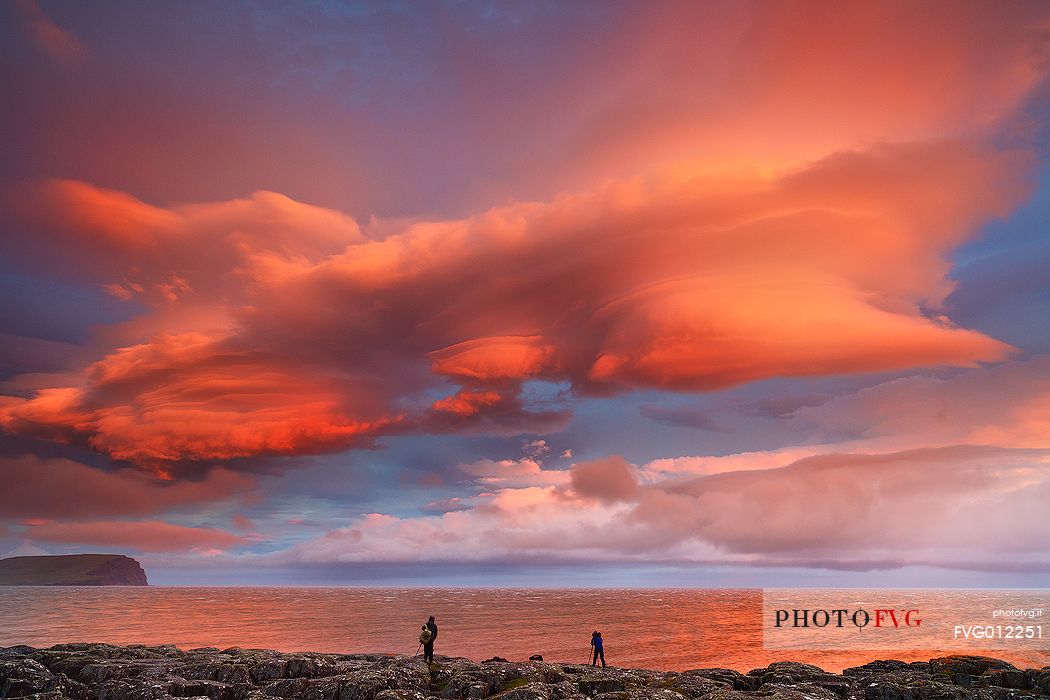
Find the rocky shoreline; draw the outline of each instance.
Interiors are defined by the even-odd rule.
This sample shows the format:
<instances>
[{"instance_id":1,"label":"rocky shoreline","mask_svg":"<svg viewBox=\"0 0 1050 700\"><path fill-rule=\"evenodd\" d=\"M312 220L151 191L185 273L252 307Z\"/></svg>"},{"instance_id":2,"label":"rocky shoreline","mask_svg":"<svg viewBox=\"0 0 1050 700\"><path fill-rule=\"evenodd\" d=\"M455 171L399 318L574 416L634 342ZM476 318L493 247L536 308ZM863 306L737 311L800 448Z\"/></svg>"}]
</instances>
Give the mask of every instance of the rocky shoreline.
<instances>
[{"instance_id":1,"label":"rocky shoreline","mask_svg":"<svg viewBox=\"0 0 1050 700\"><path fill-rule=\"evenodd\" d=\"M588 700L1035 700L1050 697L1050 668L1021 670L1001 660L977 656L948 656L924 662L877 661L832 674L811 665L781 661L746 673L725 669L702 669L674 672L528 661L512 662L497 659L481 662L439 656L431 667L418 658L377 654L284 653L236 648L179 650L174 646L118 646L80 642L40 649L24 646L0 648L0 697L40 700L282 700Z\"/></svg>"}]
</instances>

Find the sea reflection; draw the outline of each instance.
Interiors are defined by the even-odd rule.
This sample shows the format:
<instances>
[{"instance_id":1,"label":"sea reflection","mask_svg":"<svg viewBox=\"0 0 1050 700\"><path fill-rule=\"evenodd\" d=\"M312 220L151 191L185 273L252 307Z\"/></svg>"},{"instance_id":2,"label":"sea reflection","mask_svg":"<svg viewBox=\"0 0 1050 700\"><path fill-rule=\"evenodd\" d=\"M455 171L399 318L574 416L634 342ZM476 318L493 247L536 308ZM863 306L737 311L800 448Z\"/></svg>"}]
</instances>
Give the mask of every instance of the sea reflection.
<instances>
[{"instance_id":1,"label":"sea reflection","mask_svg":"<svg viewBox=\"0 0 1050 700\"><path fill-rule=\"evenodd\" d=\"M294 651L415 653L420 623L435 614L441 632L435 653L481 660L495 655L517 660L541 653L546 660L579 663L589 661L590 631L602 630L609 665L679 670L702 667L725 667L745 671L778 660L799 660L833 671L881 658L922 660L959 650L763 650L762 623L763 598L761 590L710 589L694 590L585 589L245 588L74 588L0 587L0 644L44 646L73 641L158 644L171 642L183 648L240 646ZM1050 665L1050 649L1036 649L1000 649L984 652L1026 668ZM989 593L977 591L936 592L949 605L973 605Z\"/></svg>"}]
</instances>

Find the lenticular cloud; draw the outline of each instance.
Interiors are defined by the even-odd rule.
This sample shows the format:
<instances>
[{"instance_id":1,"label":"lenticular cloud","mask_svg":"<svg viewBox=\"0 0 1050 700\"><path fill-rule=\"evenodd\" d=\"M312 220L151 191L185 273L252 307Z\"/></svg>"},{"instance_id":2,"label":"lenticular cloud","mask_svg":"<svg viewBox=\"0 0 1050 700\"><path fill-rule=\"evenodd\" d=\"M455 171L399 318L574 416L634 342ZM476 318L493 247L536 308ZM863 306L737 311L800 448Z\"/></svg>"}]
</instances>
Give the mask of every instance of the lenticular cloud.
<instances>
[{"instance_id":1,"label":"lenticular cloud","mask_svg":"<svg viewBox=\"0 0 1050 700\"><path fill-rule=\"evenodd\" d=\"M247 200L164 209L82 183L56 182L38 189L25 223L47 238L44 250L22 252L37 259L58 248L86 251L79 272L118 296L145 304L145 316L108 334L112 347L67 386L45 378L37 392L1 399L0 423L6 431L90 446L108 456L173 475L182 463L343 449L391 432L476 430L507 433L555 428L565 411L530 407L521 390L531 379L564 383L578 393L603 395L639 388L705 391L770 377L848 373L1003 360L1012 349L991 337L953 325L940 308L952 288L945 256L986 220L1006 213L1027 193L1025 156L955 141L881 146L840 153L779 176L652 177L611 183L595 191L563 195L547 203L515 203L460 220L415 222L384 238L369 238L350 217L264 192Z\"/></svg>"}]
</instances>

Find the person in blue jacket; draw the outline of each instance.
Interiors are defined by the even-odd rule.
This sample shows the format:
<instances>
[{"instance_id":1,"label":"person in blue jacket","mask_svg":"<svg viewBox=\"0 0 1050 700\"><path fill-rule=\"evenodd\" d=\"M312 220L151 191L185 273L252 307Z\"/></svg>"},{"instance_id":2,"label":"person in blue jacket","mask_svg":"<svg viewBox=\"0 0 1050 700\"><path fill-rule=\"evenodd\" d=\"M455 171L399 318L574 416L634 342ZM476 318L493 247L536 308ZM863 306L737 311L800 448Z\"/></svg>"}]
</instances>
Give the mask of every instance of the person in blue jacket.
<instances>
[{"instance_id":1,"label":"person in blue jacket","mask_svg":"<svg viewBox=\"0 0 1050 700\"><path fill-rule=\"evenodd\" d=\"M600 631L595 631L592 633L591 644L593 648L593 653L592 666L596 665L599 658L600 658L602 666L605 669L606 665L604 654L603 641L602 636Z\"/></svg>"}]
</instances>

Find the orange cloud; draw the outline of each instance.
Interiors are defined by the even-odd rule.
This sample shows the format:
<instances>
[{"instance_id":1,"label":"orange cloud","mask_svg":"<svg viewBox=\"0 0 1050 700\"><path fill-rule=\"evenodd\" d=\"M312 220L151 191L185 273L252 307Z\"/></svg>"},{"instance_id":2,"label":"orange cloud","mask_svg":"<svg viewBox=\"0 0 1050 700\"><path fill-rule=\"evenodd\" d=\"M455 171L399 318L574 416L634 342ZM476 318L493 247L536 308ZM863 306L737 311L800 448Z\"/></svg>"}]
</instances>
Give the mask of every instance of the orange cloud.
<instances>
[{"instance_id":1,"label":"orange cloud","mask_svg":"<svg viewBox=\"0 0 1050 700\"><path fill-rule=\"evenodd\" d=\"M381 241L353 247L317 265L287 265L281 274L268 267L268 280L283 278L267 307L286 319L285 304L319 307L318 290L340 287L344 298L324 297L348 313L366 298L384 298L384 325L412 329L407 344L427 352L434 372L474 386L539 378L572 382L579 390L606 391L635 387L718 388L763 377L882 370L933 364L963 364L1004 358L1010 348L979 333L953 327L944 317L930 314L951 290L944 255L987 217L1004 214L1027 190L1024 155L995 153L956 142L889 147L838 155L779 178L623 182L594 193L562 197L549 204L520 204L494 210L469 220L417 225ZM481 279L477 270L494 271Z\"/></svg>"},{"instance_id":2,"label":"orange cloud","mask_svg":"<svg viewBox=\"0 0 1050 700\"><path fill-rule=\"evenodd\" d=\"M99 521L95 522L76 522L50 523L34 527L25 534L31 540L37 542L72 543L110 547L127 548L149 552L175 552L193 550L204 552L211 550L226 550L247 542L244 538L213 528L181 526L161 521Z\"/></svg>"},{"instance_id":3,"label":"orange cloud","mask_svg":"<svg viewBox=\"0 0 1050 700\"><path fill-rule=\"evenodd\" d=\"M212 470L202 479L173 482L162 482L136 469L106 471L64 459L45 459L27 456L0 458L0 469L7 483L0 493L0 519L23 519L23 523L61 519L98 518L121 516L141 516L181 509L192 509L204 504L229 498L246 497L254 490L255 482L252 477L223 469Z\"/></svg>"},{"instance_id":4,"label":"orange cloud","mask_svg":"<svg viewBox=\"0 0 1050 700\"><path fill-rule=\"evenodd\" d=\"M799 559L809 557L898 561L898 565L928 561L967 561L975 550L986 553L996 550L1014 560L1045 550L1046 524L1033 522L1040 503L1050 492L1050 468L1046 451L1008 450L984 447L954 446L874 455L832 454L809 457L779 469L722 473L654 488L642 494L631 519L668 543L678 538L700 539L739 555L762 554L774 558Z\"/></svg>"},{"instance_id":5,"label":"orange cloud","mask_svg":"<svg viewBox=\"0 0 1050 700\"><path fill-rule=\"evenodd\" d=\"M545 345L541 337L492 337L472 339L431 353L433 371L459 380L494 381L505 379L517 380L530 377L555 376L554 354L556 350L553 346Z\"/></svg>"},{"instance_id":6,"label":"orange cloud","mask_svg":"<svg viewBox=\"0 0 1050 700\"><path fill-rule=\"evenodd\" d=\"M295 547L287 556L312 561L359 561L408 559L520 561L525 555L544 560L661 560L868 570L918 565L981 570L1050 570L1045 544L1050 529L1041 514L1050 495L1050 432L1046 429L1049 359L1038 357L994 367L959 371L941 379L921 375L888 381L798 412L793 421L848 438L848 442L805 444L772 451L656 460L637 469L617 456L575 464L569 471L546 470L532 460L483 460L459 467L487 491L455 502L456 508L428 508L426 517L373 519L369 528L349 527L359 533L352 548L338 538L311 541Z\"/></svg>"},{"instance_id":7,"label":"orange cloud","mask_svg":"<svg viewBox=\"0 0 1050 700\"><path fill-rule=\"evenodd\" d=\"M15 4L21 12L27 32L40 50L55 61L62 63L75 63L85 61L89 55L88 50L75 35L59 26L45 13L37 0L18 0Z\"/></svg>"},{"instance_id":8,"label":"orange cloud","mask_svg":"<svg viewBox=\"0 0 1050 700\"><path fill-rule=\"evenodd\" d=\"M790 0L776 3L656 3L629 14L595 69L592 56L580 56L578 68L555 80L527 117L549 127L552 105L572 105L555 111L557 121L573 127L557 168L549 164L533 176L575 185L638 173L640 164L672 164L690 171L724 168L771 171L847 148L886 141L918 141L1002 128L1046 74L1048 11L1040 2L1016 2L1007 7L974 1L946 2L841 3L824 0Z\"/></svg>"},{"instance_id":9,"label":"orange cloud","mask_svg":"<svg viewBox=\"0 0 1050 700\"><path fill-rule=\"evenodd\" d=\"M819 406L804 408L796 412L796 423L809 426L819 436L837 435L856 437L854 444L901 448L961 444L1021 448L1050 448L1050 356L1043 355L990 368L961 372L949 378L920 376L901 378L861 390L853 394L835 398Z\"/></svg>"},{"instance_id":10,"label":"orange cloud","mask_svg":"<svg viewBox=\"0 0 1050 700\"><path fill-rule=\"evenodd\" d=\"M432 406L433 410L465 417L475 415L486 407L503 401L503 396L496 391L461 391L454 395L435 401Z\"/></svg>"},{"instance_id":11,"label":"orange cloud","mask_svg":"<svg viewBox=\"0 0 1050 700\"><path fill-rule=\"evenodd\" d=\"M31 399L5 397L0 405L0 425L7 431L74 444L85 443L111 458L150 467L168 477L173 463L230 459L254 455L328 451L366 440L397 422L397 416L380 416L370 420L350 417L342 406L351 401L352 388L342 389L267 362L259 353L235 350L202 334L154 337L150 343L120 349L86 370L84 386L43 390Z\"/></svg>"},{"instance_id":12,"label":"orange cloud","mask_svg":"<svg viewBox=\"0 0 1050 700\"><path fill-rule=\"evenodd\" d=\"M276 561L523 561L657 561L855 569L881 569L920 565L995 571L999 567L1048 570L1045 542L1050 530L1041 514L1050 492L1050 464L1047 451L957 446L871 455L835 453L806 458L764 470L735 471L641 485L633 481L630 466L616 456L592 462L573 477L572 487L519 485L448 502L429 504L423 517L406 518L374 514L273 556ZM610 487L601 478L612 477L618 484Z\"/></svg>"},{"instance_id":13,"label":"orange cloud","mask_svg":"<svg viewBox=\"0 0 1050 700\"><path fill-rule=\"evenodd\" d=\"M578 495L585 498L594 498L606 502L613 502L627 500L634 496L639 488L631 467L622 457L615 455L604 459L574 464L570 471L573 491Z\"/></svg>"},{"instance_id":14,"label":"orange cloud","mask_svg":"<svg viewBox=\"0 0 1050 700\"><path fill-rule=\"evenodd\" d=\"M74 180L51 180L5 192L6 207L20 223L40 235L18 242L13 249L33 259L45 258L49 266L59 265L70 278L104 281L106 290L118 298L139 300L162 306L177 301L213 303L216 296L234 295L248 281L239 275L249 258L256 261L255 273L262 274L262 256L314 261L363 240L356 220L342 213L297 202L279 193L256 191L250 198L163 208L147 204L123 192L99 188ZM57 260L49 254L58 245L66 252L65 260ZM33 248L43 244L44 251Z\"/></svg>"},{"instance_id":15,"label":"orange cloud","mask_svg":"<svg viewBox=\"0 0 1050 700\"><path fill-rule=\"evenodd\" d=\"M564 470L543 469L541 463L531 458L526 457L520 460L494 460L484 459L468 464L460 464L460 469L472 476L475 484L479 487L487 490L496 489L517 489L531 487L559 486L569 483L570 473Z\"/></svg>"},{"instance_id":16,"label":"orange cloud","mask_svg":"<svg viewBox=\"0 0 1050 700\"><path fill-rule=\"evenodd\" d=\"M608 393L638 388L709 390L769 377L881 371L944 364L965 366L1005 359L1012 348L976 331L957 328L938 309L951 288L945 256L986 220L1006 213L1027 193L1027 156L960 142L889 145L835 155L778 177L634 179L545 203L512 204L463 220L414 224L381 240L363 240L352 219L265 193L234 202L157 210L122 195L68 182L51 187L35 205L65 241L94 232L82 268L102 283L122 265L146 294L152 313L116 332L132 335L167 325L193 330L149 334L116 349L84 371L80 385L42 389L29 398L5 397L0 405L0 425L7 431L69 442L85 442L113 458L170 472L170 463L342 449L394 430L550 431L565 421L564 408L537 410L523 403L522 384L532 378L570 383L577 392ZM417 398L444 378L463 385L463 391L427 406Z\"/></svg>"},{"instance_id":17,"label":"orange cloud","mask_svg":"<svg viewBox=\"0 0 1050 700\"><path fill-rule=\"evenodd\" d=\"M425 413L417 419L415 427L434 432L467 432L516 435L525 432L543 433L563 429L569 414L562 410L531 410L522 403L519 377L516 381L497 381L492 388L477 390L464 389L455 394L435 401Z\"/></svg>"},{"instance_id":18,"label":"orange cloud","mask_svg":"<svg viewBox=\"0 0 1050 700\"><path fill-rule=\"evenodd\" d=\"M255 530L255 523L249 518L243 515L235 514L232 518L232 523L236 530L245 531Z\"/></svg>"}]
</instances>

